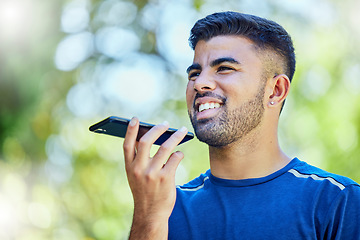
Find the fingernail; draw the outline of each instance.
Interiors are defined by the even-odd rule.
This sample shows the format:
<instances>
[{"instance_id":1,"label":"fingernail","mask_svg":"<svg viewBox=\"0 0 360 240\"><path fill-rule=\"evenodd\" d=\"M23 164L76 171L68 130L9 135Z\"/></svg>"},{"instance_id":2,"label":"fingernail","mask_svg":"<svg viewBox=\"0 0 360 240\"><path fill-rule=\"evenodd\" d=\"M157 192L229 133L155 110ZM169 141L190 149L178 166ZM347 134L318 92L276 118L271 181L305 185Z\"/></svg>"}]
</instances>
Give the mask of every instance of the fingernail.
<instances>
[{"instance_id":1,"label":"fingernail","mask_svg":"<svg viewBox=\"0 0 360 240\"><path fill-rule=\"evenodd\" d=\"M170 124L166 121L165 120L162 124L162 125L167 126Z\"/></svg>"},{"instance_id":2,"label":"fingernail","mask_svg":"<svg viewBox=\"0 0 360 240\"><path fill-rule=\"evenodd\" d=\"M130 121L129 125L131 126L135 126L137 121L137 118L135 117L133 117Z\"/></svg>"},{"instance_id":3,"label":"fingernail","mask_svg":"<svg viewBox=\"0 0 360 240\"><path fill-rule=\"evenodd\" d=\"M186 127L184 125L183 127L178 130L182 132L187 132L188 131Z\"/></svg>"}]
</instances>

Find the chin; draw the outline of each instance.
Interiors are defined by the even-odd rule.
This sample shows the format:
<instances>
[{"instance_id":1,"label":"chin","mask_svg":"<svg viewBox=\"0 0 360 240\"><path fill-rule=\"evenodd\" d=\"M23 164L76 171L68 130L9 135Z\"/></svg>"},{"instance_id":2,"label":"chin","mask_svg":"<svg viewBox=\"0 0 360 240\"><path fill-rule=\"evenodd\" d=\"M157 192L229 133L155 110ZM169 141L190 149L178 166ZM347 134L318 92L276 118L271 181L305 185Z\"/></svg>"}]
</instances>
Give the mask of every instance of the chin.
<instances>
[{"instance_id":1,"label":"chin","mask_svg":"<svg viewBox=\"0 0 360 240\"><path fill-rule=\"evenodd\" d=\"M236 131L231 134L225 130L227 128L224 123L221 119L211 118L207 119L195 120L193 117L191 120L195 133L196 137L202 142L212 147L224 147L230 144L239 139L237 136Z\"/></svg>"}]
</instances>

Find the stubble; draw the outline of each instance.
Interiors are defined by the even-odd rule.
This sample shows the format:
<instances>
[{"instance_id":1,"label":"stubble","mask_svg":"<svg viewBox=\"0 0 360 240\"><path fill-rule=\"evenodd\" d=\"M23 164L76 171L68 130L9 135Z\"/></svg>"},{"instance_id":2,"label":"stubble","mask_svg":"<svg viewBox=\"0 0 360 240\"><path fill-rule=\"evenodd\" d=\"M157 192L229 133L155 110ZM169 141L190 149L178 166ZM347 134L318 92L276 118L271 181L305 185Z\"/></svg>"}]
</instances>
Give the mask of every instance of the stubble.
<instances>
[{"instance_id":1,"label":"stubble","mask_svg":"<svg viewBox=\"0 0 360 240\"><path fill-rule=\"evenodd\" d=\"M257 94L254 98L249 100L233 110L229 110L226 103L226 99L224 99L224 105L222 106L221 113L213 118L202 120L197 120L195 115L189 113L192 124L196 135L199 140L213 147L223 147L239 140L247 135L257 127L261 122L264 111L263 100L265 89L265 84L262 84Z\"/></svg>"}]
</instances>

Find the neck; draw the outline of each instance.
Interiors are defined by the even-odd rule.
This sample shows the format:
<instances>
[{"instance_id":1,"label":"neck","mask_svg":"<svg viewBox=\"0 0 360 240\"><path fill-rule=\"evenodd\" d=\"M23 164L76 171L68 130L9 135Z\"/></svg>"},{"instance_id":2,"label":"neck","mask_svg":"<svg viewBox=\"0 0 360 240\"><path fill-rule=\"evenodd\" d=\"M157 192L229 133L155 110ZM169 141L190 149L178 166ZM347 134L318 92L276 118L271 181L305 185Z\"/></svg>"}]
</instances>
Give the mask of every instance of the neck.
<instances>
[{"instance_id":1,"label":"neck","mask_svg":"<svg viewBox=\"0 0 360 240\"><path fill-rule=\"evenodd\" d=\"M227 146L218 148L216 147L209 147L210 163L210 167L213 175L220 178L229 179L243 179L264 177L286 166L291 160L291 159L282 152L278 143L277 134L273 135L273 138L268 138L269 134L261 134L260 131L254 131L242 139Z\"/></svg>"}]
</instances>

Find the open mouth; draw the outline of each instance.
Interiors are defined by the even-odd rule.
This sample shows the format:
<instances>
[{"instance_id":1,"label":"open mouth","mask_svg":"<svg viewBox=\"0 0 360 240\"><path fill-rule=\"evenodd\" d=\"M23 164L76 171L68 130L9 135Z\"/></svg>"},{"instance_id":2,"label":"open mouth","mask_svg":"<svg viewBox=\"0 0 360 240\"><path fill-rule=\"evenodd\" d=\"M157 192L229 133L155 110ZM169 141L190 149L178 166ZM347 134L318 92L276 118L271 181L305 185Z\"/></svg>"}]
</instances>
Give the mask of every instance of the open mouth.
<instances>
[{"instance_id":1,"label":"open mouth","mask_svg":"<svg viewBox=\"0 0 360 240\"><path fill-rule=\"evenodd\" d=\"M221 104L217 102L208 102L200 104L199 104L198 108L198 112L202 112L207 110L209 109L220 108Z\"/></svg>"},{"instance_id":2,"label":"open mouth","mask_svg":"<svg viewBox=\"0 0 360 240\"><path fill-rule=\"evenodd\" d=\"M194 107L196 114L196 119L199 120L203 120L212 118L216 116L219 112L223 104L220 100L212 98L213 99L207 98L202 98L197 100L195 105Z\"/></svg>"},{"instance_id":3,"label":"open mouth","mask_svg":"<svg viewBox=\"0 0 360 240\"><path fill-rule=\"evenodd\" d=\"M222 107L225 103L226 102L226 98L220 95L216 94L212 92L204 92L206 93L202 94L197 93L194 100L194 104L193 107L195 111L195 115L197 120L203 119L209 119L217 115Z\"/></svg>"}]
</instances>

